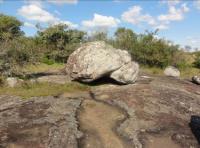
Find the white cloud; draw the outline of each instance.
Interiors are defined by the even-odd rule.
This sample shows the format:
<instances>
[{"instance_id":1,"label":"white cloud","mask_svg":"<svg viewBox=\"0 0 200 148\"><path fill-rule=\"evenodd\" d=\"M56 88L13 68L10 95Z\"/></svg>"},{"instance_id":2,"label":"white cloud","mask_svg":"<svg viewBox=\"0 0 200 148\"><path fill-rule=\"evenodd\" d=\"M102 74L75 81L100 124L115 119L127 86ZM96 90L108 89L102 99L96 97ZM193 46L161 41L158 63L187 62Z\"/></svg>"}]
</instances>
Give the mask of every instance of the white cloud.
<instances>
[{"instance_id":1,"label":"white cloud","mask_svg":"<svg viewBox=\"0 0 200 148\"><path fill-rule=\"evenodd\" d=\"M34 28L36 28L34 24L27 22L26 23L25 21L24 26Z\"/></svg>"},{"instance_id":2,"label":"white cloud","mask_svg":"<svg viewBox=\"0 0 200 148\"><path fill-rule=\"evenodd\" d=\"M120 20L111 16L105 16L98 14L95 13L93 19L91 20L86 20L82 21L82 23L83 27L90 28L104 28L106 29L112 27L117 27L117 26L120 22Z\"/></svg>"},{"instance_id":3,"label":"white cloud","mask_svg":"<svg viewBox=\"0 0 200 148\"><path fill-rule=\"evenodd\" d=\"M169 29L169 26L166 24L161 24L157 25L154 27L155 29L164 30Z\"/></svg>"},{"instance_id":4,"label":"white cloud","mask_svg":"<svg viewBox=\"0 0 200 148\"><path fill-rule=\"evenodd\" d=\"M3 3L3 0L0 0L0 4Z\"/></svg>"},{"instance_id":5,"label":"white cloud","mask_svg":"<svg viewBox=\"0 0 200 148\"><path fill-rule=\"evenodd\" d=\"M151 15L147 14L142 14L142 8L139 6L134 6L130 8L129 9L129 10L124 12L121 17L123 21L131 23L135 25L137 25L143 22L150 24L148 25L153 25L155 24L155 20L154 19Z\"/></svg>"},{"instance_id":6,"label":"white cloud","mask_svg":"<svg viewBox=\"0 0 200 148\"><path fill-rule=\"evenodd\" d=\"M63 20L60 19L54 16L54 15L43 9L41 5L35 4L32 3L32 4L22 6L18 11L18 14L22 16L28 20L35 21L41 23L46 23L52 25L60 23L63 23L69 25L69 27L77 27L77 25L72 23L72 22L67 21Z\"/></svg>"},{"instance_id":7,"label":"white cloud","mask_svg":"<svg viewBox=\"0 0 200 148\"><path fill-rule=\"evenodd\" d=\"M65 4L77 4L78 2L78 0L25 0L26 3L32 4L36 4L40 5L44 2L48 2L54 4L60 5Z\"/></svg>"},{"instance_id":8,"label":"white cloud","mask_svg":"<svg viewBox=\"0 0 200 148\"><path fill-rule=\"evenodd\" d=\"M78 2L78 0L47 0L51 3L58 4L58 5L65 4L77 4Z\"/></svg>"},{"instance_id":9,"label":"white cloud","mask_svg":"<svg viewBox=\"0 0 200 148\"><path fill-rule=\"evenodd\" d=\"M180 3L182 1L180 0L161 0L161 3L164 4L168 4L170 6L174 6Z\"/></svg>"},{"instance_id":10,"label":"white cloud","mask_svg":"<svg viewBox=\"0 0 200 148\"><path fill-rule=\"evenodd\" d=\"M36 5L40 7L42 7L42 2L44 1L40 0L23 0L26 2L24 3L30 5L31 4Z\"/></svg>"},{"instance_id":11,"label":"white cloud","mask_svg":"<svg viewBox=\"0 0 200 148\"><path fill-rule=\"evenodd\" d=\"M146 24L150 26L155 29L159 29L161 30L168 29L171 22L174 21L180 21L184 19L184 15L189 11L189 9L186 4L186 3L181 4L180 8L175 5L180 4L180 0L176 0L174 1L163 1L161 2L167 4L168 8L168 13L166 14L162 14L156 17L157 16L151 16L150 14L146 13L144 13L141 7L136 5L130 8L121 15L122 20L131 24L140 26L140 24Z\"/></svg>"},{"instance_id":12,"label":"white cloud","mask_svg":"<svg viewBox=\"0 0 200 148\"><path fill-rule=\"evenodd\" d=\"M18 11L19 14L29 20L32 20L40 22L51 23L57 21L58 19L56 18L50 13L45 10L44 10L39 6L35 4L29 4L31 5L26 5L21 7Z\"/></svg>"},{"instance_id":13,"label":"white cloud","mask_svg":"<svg viewBox=\"0 0 200 148\"><path fill-rule=\"evenodd\" d=\"M198 0L194 2L194 6L198 9L200 10L200 0Z\"/></svg>"},{"instance_id":14,"label":"white cloud","mask_svg":"<svg viewBox=\"0 0 200 148\"><path fill-rule=\"evenodd\" d=\"M158 20L161 21L179 21L184 19L184 14L189 11L189 9L185 3L183 4L182 4L180 8L176 8L175 6L169 6L168 14L163 14L158 16Z\"/></svg>"}]
</instances>

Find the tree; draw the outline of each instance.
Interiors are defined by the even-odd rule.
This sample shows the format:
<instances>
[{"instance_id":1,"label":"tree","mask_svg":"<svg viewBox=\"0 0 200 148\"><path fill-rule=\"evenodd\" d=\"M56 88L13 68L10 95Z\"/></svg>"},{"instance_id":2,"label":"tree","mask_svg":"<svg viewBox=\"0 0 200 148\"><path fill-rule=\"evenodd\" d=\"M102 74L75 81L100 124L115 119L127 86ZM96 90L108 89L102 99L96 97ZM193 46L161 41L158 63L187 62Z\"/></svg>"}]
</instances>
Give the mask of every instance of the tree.
<instances>
[{"instance_id":1,"label":"tree","mask_svg":"<svg viewBox=\"0 0 200 148\"><path fill-rule=\"evenodd\" d=\"M194 65L196 68L200 68L200 52L195 52L195 58Z\"/></svg>"},{"instance_id":2,"label":"tree","mask_svg":"<svg viewBox=\"0 0 200 148\"><path fill-rule=\"evenodd\" d=\"M107 41L108 40L107 36L107 32L96 32L94 33L90 36L88 40L91 41Z\"/></svg>"},{"instance_id":3,"label":"tree","mask_svg":"<svg viewBox=\"0 0 200 148\"><path fill-rule=\"evenodd\" d=\"M136 34L130 29L122 28L118 28L115 33L116 43L115 47L116 45L117 47L122 49L129 50L129 51L134 49L135 45L137 41L137 34Z\"/></svg>"},{"instance_id":4,"label":"tree","mask_svg":"<svg viewBox=\"0 0 200 148\"><path fill-rule=\"evenodd\" d=\"M21 22L14 17L5 15L4 14L0 14L0 41L4 40L5 41L15 38L24 34L23 31L21 31L20 27L22 26L22 22Z\"/></svg>"},{"instance_id":5,"label":"tree","mask_svg":"<svg viewBox=\"0 0 200 148\"><path fill-rule=\"evenodd\" d=\"M144 34L141 34L138 38L137 50L133 53L133 57L139 61L141 63L145 65L160 67L162 68L165 67L170 64L174 64L171 62L173 62L172 59L175 54L178 50L178 46L170 43L164 39L161 39L155 38L156 33L157 35L157 30L154 32L148 32Z\"/></svg>"},{"instance_id":6,"label":"tree","mask_svg":"<svg viewBox=\"0 0 200 148\"><path fill-rule=\"evenodd\" d=\"M85 34L84 32L76 30L69 29L67 25L63 24L59 24L50 27L43 31L38 31L39 36L44 43L48 46L50 46L49 45L53 47L53 49L58 49L63 50L65 48L66 44L77 43L81 42L82 41Z\"/></svg>"}]
</instances>

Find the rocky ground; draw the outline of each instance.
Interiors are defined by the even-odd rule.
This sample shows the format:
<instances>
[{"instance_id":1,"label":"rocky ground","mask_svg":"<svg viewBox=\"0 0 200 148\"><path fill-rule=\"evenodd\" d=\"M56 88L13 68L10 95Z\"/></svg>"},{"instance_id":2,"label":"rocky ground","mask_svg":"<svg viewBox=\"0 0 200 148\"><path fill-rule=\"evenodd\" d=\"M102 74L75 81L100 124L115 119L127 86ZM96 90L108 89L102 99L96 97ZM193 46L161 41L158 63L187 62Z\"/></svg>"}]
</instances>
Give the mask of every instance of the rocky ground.
<instances>
[{"instance_id":1,"label":"rocky ground","mask_svg":"<svg viewBox=\"0 0 200 148\"><path fill-rule=\"evenodd\" d=\"M56 148L74 148L78 147L82 148L127 148L132 147L143 148L198 148L199 146L190 129L189 124L191 115L200 115L200 86L194 84L189 81L168 77L158 77L140 74L140 76L136 83L131 85L118 85L113 83L102 81L97 82L92 86L90 91L86 92L66 93L59 96L38 97L27 99L22 99L16 96L0 96L0 148L45 148L49 147Z\"/></svg>"}]
</instances>

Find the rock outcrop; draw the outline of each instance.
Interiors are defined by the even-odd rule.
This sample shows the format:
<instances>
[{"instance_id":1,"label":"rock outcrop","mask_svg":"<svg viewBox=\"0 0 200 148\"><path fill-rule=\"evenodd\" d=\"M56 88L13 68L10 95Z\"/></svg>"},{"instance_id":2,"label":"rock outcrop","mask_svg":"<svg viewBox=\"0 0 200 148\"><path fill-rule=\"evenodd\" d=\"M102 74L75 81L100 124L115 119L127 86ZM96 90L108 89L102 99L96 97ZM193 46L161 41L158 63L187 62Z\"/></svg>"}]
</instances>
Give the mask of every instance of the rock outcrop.
<instances>
[{"instance_id":1,"label":"rock outcrop","mask_svg":"<svg viewBox=\"0 0 200 148\"><path fill-rule=\"evenodd\" d=\"M106 76L110 77L121 83L127 84L130 83L134 83L136 80L139 70L139 65L131 60L131 58L130 54L126 51L118 49L113 48L113 47L106 44L105 42L97 41L98 42L93 42L87 43L83 45L72 53L69 57L68 60L66 67L66 71L70 76L73 80L76 80L84 82L91 82L99 78Z\"/></svg>"},{"instance_id":2,"label":"rock outcrop","mask_svg":"<svg viewBox=\"0 0 200 148\"><path fill-rule=\"evenodd\" d=\"M165 68L164 73L166 76L176 77L180 77L180 71L176 68L172 66L167 66L169 67Z\"/></svg>"}]
</instances>

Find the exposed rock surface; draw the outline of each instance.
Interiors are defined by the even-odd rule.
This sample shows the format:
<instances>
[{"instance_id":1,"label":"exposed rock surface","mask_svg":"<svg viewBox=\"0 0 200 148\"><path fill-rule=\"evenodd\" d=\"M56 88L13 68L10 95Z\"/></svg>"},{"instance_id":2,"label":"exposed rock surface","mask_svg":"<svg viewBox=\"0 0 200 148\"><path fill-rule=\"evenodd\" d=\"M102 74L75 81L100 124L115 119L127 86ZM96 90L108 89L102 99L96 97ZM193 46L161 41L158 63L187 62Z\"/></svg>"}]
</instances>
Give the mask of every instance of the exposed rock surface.
<instances>
[{"instance_id":1,"label":"exposed rock surface","mask_svg":"<svg viewBox=\"0 0 200 148\"><path fill-rule=\"evenodd\" d=\"M199 84L200 86L200 77L196 76L194 76L193 75L192 80L195 84Z\"/></svg>"},{"instance_id":2,"label":"exposed rock surface","mask_svg":"<svg viewBox=\"0 0 200 148\"><path fill-rule=\"evenodd\" d=\"M77 109L80 105L81 99L74 99L60 98L48 97L34 98L27 100L22 100L17 97L5 96L1 96L0 99L1 104L0 107L0 147L4 148L8 147L25 148L67 148L65 147L76 148L77 146L77 139L81 137L82 134L78 131L78 128L76 118L75 119Z\"/></svg>"},{"instance_id":3,"label":"exposed rock surface","mask_svg":"<svg viewBox=\"0 0 200 148\"><path fill-rule=\"evenodd\" d=\"M137 77L137 76L139 69L139 65L134 62L132 62L130 54L126 51L118 49L115 49L104 42L91 42L83 45L72 53L69 57L68 60L66 67L66 72L70 75L72 79L77 80L84 82L90 82L102 77L106 76L110 76L117 81L123 83L134 83Z\"/></svg>"},{"instance_id":4,"label":"exposed rock surface","mask_svg":"<svg viewBox=\"0 0 200 148\"><path fill-rule=\"evenodd\" d=\"M176 77L180 77L180 71L176 68L172 66L168 66L164 71L164 74L167 76Z\"/></svg>"},{"instance_id":5,"label":"exposed rock surface","mask_svg":"<svg viewBox=\"0 0 200 148\"><path fill-rule=\"evenodd\" d=\"M49 148L64 148L66 147L75 148L79 146L85 148L94 147L94 143L96 147L113 146L117 148L116 143L121 147L153 148L157 147L168 148L198 148L199 146L188 125L190 121L191 115L200 115L200 87L188 81L176 79L172 77L158 77L145 75L145 76L139 77L136 84L128 85L118 85L108 84L92 87L90 92L79 92L67 93L56 97L40 97L23 100L18 97L8 96L0 96L0 147L16 147L24 148L28 147ZM83 138L80 143L81 136ZM109 112L113 114L111 116Z\"/></svg>"},{"instance_id":6,"label":"exposed rock surface","mask_svg":"<svg viewBox=\"0 0 200 148\"><path fill-rule=\"evenodd\" d=\"M65 84L70 82L70 78L65 75L50 75L48 76L42 76L38 78L34 79L30 79L33 81L38 82L46 82L60 84Z\"/></svg>"},{"instance_id":7,"label":"exposed rock surface","mask_svg":"<svg viewBox=\"0 0 200 148\"><path fill-rule=\"evenodd\" d=\"M191 116L195 114L198 115L200 114L200 87L188 81L179 80L172 77L157 77L151 76L151 78L138 78L137 83L132 85L118 86L114 85L100 86L92 90L96 99L97 100L106 102L124 109L128 113L129 117L118 128L118 133L124 137L133 141L135 147L140 147L144 146L148 148L158 147L167 148L169 147L174 148L186 148L190 147L197 148L199 147L197 141L191 131L189 124ZM151 141L152 138L155 141Z\"/></svg>"}]
</instances>

